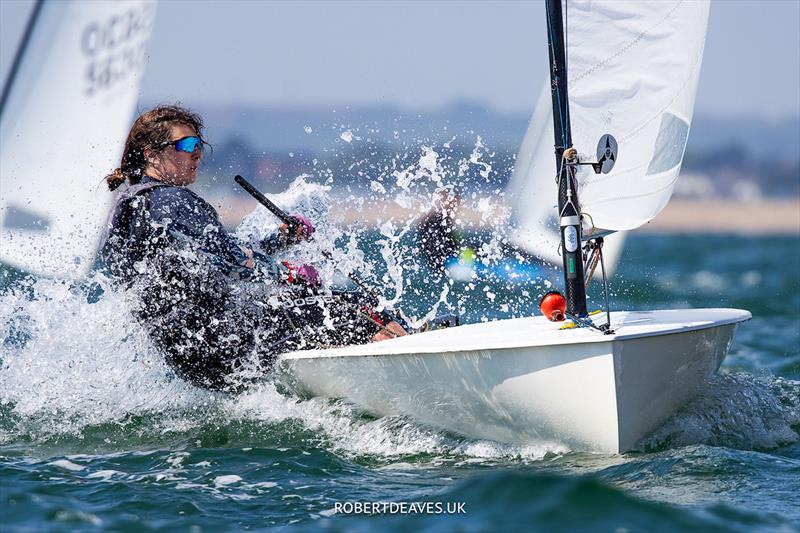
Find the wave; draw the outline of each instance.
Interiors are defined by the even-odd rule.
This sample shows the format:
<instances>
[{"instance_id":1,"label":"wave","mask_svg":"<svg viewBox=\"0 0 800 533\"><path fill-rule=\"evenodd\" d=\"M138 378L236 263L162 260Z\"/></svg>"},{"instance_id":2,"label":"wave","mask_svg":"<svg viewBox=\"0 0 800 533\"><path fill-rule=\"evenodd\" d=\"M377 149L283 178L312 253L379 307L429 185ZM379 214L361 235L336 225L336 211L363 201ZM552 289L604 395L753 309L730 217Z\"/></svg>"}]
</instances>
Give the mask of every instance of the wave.
<instances>
[{"instance_id":1,"label":"wave","mask_svg":"<svg viewBox=\"0 0 800 533\"><path fill-rule=\"evenodd\" d=\"M638 444L639 451L650 451L699 444L704 444L746 450L771 450L800 441L800 382L769 375L759 376L744 372L717 375L710 379L701 393L657 430Z\"/></svg>"},{"instance_id":2,"label":"wave","mask_svg":"<svg viewBox=\"0 0 800 533\"><path fill-rule=\"evenodd\" d=\"M743 527L749 530L792 530L792 523L783 517L761 512L738 510L722 503L690 508L643 500L592 477L503 471L473 476L438 494L420 494L407 504L406 509L422 508L429 502L433 503L433 514L420 514L413 511L395 515L350 517L330 510L322 516L336 516L336 520L326 524L342 530L358 530L368 525L407 531L501 530L516 529L554 531L651 531L655 532L692 531L741 531ZM440 504L442 512L436 513L436 503Z\"/></svg>"}]
</instances>

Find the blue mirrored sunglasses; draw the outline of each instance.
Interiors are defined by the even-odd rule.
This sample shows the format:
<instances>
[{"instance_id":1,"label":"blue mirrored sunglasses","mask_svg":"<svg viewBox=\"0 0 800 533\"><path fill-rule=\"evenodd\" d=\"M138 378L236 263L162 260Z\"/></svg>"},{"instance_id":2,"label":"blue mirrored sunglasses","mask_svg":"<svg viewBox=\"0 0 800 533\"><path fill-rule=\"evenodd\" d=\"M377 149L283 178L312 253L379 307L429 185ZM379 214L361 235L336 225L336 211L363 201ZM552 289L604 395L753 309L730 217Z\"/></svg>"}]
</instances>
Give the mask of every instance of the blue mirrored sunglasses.
<instances>
[{"instance_id":1,"label":"blue mirrored sunglasses","mask_svg":"<svg viewBox=\"0 0 800 533\"><path fill-rule=\"evenodd\" d=\"M197 136L187 136L176 140L163 143L158 146L163 147L173 145L177 151L180 151L188 153L192 153L199 148L202 152L204 145L203 140Z\"/></svg>"}]
</instances>

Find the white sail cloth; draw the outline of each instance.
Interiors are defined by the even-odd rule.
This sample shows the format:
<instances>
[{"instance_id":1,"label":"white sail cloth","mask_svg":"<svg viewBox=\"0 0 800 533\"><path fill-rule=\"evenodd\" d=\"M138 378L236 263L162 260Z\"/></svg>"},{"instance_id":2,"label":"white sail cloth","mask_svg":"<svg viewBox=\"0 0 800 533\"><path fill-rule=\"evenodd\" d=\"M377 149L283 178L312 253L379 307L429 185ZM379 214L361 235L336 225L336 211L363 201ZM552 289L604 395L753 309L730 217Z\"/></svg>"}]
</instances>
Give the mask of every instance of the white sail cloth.
<instances>
[{"instance_id":1,"label":"white sail cloth","mask_svg":"<svg viewBox=\"0 0 800 533\"><path fill-rule=\"evenodd\" d=\"M561 265L561 258L558 252L560 237L557 215L556 171L552 106L549 80L543 88L516 159L513 175L506 189L506 196L512 207L512 229L509 240L515 245L545 261L557 266ZM612 275L621 256L626 236L624 231L606 236L603 249L604 261L607 275Z\"/></svg>"},{"instance_id":2,"label":"white sail cloth","mask_svg":"<svg viewBox=\"0 0 800 533\"><path fill-rule=\"evenodd\" d=\"M140 81L145 60L145 46L151 32L156 6L152 0L53 1L43 3L9 91L0 122L0 261L31 273L68 278L79 278L91 267L111 198L102 178L116 167L139 94Z\"/></svg>"},{"instance_id":3,"label":"white sail cloth","mask_svg":"<svg viewBox=\"0 0 800 533\"><path fill-rule=\"evenodd\" d=\"M667 203L679 173L691 121L707 26L709 4L708 0L628 1L569 0L564 11L567 41L568 85L573 144L584 161L597 161L596 147L601 135L611 133L619 143L616 164L609 174L595 174L588 165L579 167L579 198L588 228L620 232L606 237L604 252L607 269L613 271L621 253L625 237L621 231L635 228L654 218ZM512 243L554 264L560 264L557 212L556 168L551 94L549 78L542 90L515 163L514 172L505 193L512 206Z\"/></svg>"},{"instance_id":4,"label":"white sail cloth","mask_svg":"<svg viewBox=\"0 0 800 533\"><path fill-rule=\"evenodd\" d=\"M594 0L568 0L564 14L567 57L569 106L573 145L583 161L597 161L597 142L603 134L610 133L619 142L616 164L609 174L594 174L590 167L580 167L579 174L581 211L588 215L594 227L604 230L630 230L645 224L657 215L668 202L679 173L691 123L707 28L709 0L604 1Z\"/></svg>"},{"instance_id":5,"label":"white sail cloth","mask_svg":"<svg viewBox=\"0 0 800 533\"><path fill-rule=\"evenodd\" d=\"M514 167L514 172L504 192L512 208L512 229L510 239L513 244L555 265L559 265L561 261L557 251L560 240L557 221L557 194L555 190L556 176L552 106L548 81L540 94L526 134L518 152Z\"/></svg>"}]
</instances>

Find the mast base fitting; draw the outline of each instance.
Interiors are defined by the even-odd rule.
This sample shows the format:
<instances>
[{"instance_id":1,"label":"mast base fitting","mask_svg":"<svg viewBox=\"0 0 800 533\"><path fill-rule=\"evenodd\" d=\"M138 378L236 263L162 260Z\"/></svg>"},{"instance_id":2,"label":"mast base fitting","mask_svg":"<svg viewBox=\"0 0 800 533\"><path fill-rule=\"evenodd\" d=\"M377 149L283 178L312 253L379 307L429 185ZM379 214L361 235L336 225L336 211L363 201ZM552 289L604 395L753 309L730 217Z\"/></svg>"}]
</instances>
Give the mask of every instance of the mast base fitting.
<instances>
[{"instance_id":1,"label":"mast base fitting","mask_svg":"<svg viewBox=\"0 0 800 533\"><path fill-rule=\"evenodd\" d=\"M566 301L563 295L557 291L550 291L541 298L539 307L543 315L548 318L548 320L556 322L565 320L566 306Z\"/></svg>"},{"instance_id":2,"label":"mast base fitting","mask_svg":"<svg viewBox=\"0 0 800 533\"><path fill-rule=\"evenodd\" d=\"M614 331L608 324L596 325L594 323L589 317L578 317L567 313L566 315L573 323L572 327L589 328L604 334L605 335L610 335L614 333ZM563 330L568 326L562 326Z\"/></svg>"}]
</instances>

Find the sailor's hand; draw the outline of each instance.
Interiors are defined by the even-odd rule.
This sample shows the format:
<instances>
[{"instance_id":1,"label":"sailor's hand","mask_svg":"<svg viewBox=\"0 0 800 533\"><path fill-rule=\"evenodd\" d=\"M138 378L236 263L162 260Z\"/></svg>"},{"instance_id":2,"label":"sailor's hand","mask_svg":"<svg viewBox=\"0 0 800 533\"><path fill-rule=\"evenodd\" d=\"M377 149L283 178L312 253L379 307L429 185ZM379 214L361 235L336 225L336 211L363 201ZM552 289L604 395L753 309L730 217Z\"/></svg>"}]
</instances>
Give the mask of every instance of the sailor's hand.
<instances>
[{"instance_id":1,"label":"sailor's hand","mask_svg":"<svg viewBox=\"0 0 800 533\"><path fill-rule=\"evenodd\" d=\"M239 246L239 247L246 257L246 259L240 262L240 265L250 269L254 268L255 264L254 258L252 250L243 246Z\"/></svg>"},{"instance_id":2,"label":"sailor's hand","mask_svg":"<svg viewBox=\"0 0 800 533\"><path fill-rule=\"evenodd\" d=\"M372 342L376 342L390 339L398 337L407 335L407 333L400 324L394 321L391 321L382 328L381 328L377 334L372 337Z\"/></svg>"},{"instance_id":3,"label":"sailor's hand","mask_svg":"<svg viewBox=\"0 0 800 533\"><path fill-rule=\"evenodd\" d=\"M287 224L281 225L279 229L282 234L288 235L291 241L298 242L308 240L315 231L314 226L308 218L299 214L293 214L292 218L296 219L299 223L293 235L289 235L289 229Z\"/></svg>"}]
</instances>

